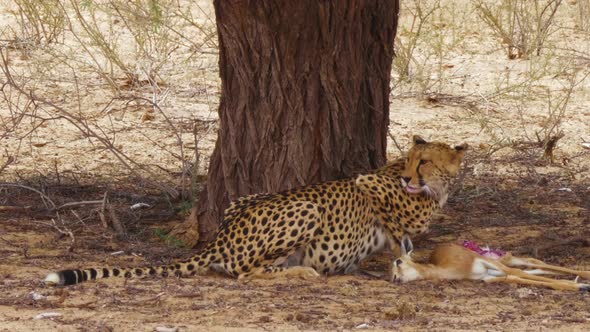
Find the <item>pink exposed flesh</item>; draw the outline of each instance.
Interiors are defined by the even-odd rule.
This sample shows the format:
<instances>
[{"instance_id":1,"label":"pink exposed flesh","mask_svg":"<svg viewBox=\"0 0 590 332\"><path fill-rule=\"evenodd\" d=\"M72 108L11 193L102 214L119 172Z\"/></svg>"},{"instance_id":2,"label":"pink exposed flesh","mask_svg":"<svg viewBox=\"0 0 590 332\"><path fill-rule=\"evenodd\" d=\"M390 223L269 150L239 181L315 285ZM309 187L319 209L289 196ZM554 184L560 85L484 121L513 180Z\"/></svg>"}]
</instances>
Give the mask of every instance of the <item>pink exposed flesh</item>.
<instances>
[{"instance_id":1,"label":"pink exposed flesh","mask_svg":"<svg viewBox=\"0 0 590 332\"><path fill-rule=\"evenodd\" d=\"M464 247L485 257L487 257L493 259L499 259L506 255L506 252L502 250L496 249L487 248L483 248L478 245L474 242L472 241L466 240L462 243Z\"/></svg>"}]
</instances>

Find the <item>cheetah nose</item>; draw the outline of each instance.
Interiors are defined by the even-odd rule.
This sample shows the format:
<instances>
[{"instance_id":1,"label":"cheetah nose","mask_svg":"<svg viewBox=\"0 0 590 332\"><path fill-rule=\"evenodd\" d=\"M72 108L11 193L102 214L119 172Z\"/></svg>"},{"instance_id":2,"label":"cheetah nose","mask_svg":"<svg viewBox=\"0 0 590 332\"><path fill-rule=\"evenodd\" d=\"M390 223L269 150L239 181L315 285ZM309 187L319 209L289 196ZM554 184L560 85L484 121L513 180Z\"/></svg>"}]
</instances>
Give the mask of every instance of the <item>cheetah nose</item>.
<instances>
[{"instance_id":1,"label":"cheetah nose","mask_svg":"<svg viewBox=\"0 0 590 332\"><path fill-rule=\"evenodd\" d=\"M409 185L410 181L411 181L411 177L405 177L403 176L401 177L405 184L408 185Z\"/></svg>"}]
</instances>

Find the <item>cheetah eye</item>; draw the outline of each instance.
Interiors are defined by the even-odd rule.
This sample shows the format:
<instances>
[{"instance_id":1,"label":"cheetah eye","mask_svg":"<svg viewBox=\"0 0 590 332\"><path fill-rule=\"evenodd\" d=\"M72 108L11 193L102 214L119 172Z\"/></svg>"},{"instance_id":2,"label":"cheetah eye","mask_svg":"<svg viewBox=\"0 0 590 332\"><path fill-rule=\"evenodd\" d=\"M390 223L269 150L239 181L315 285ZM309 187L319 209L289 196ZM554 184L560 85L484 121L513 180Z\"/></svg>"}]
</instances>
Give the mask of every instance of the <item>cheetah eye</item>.
<instances>
[{"instance_id":1,"label":"cheetah eye","mask_svg":"<svg viewBox=\"0 0 590 332\"><path fill-rule=\"evenodd\" d=\"M421 159L419 162L419 166L420 166L425 164L429 161Z\"/></svg>"}]
</instances>

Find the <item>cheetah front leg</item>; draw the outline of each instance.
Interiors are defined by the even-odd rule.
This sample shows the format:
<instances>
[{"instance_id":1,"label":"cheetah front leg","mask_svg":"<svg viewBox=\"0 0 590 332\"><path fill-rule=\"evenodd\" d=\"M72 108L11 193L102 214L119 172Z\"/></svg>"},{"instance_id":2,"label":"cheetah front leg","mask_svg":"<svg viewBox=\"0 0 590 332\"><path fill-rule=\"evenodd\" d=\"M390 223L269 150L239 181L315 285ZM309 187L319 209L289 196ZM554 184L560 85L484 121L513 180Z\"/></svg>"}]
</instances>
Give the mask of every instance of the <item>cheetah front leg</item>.
<instances>
[{"instance_id":1,"label":"cheetah front leg","mask_svg":"<svg viewBox=\"0 0 590 332\"><path fill-rule=\"evenodd\" d=\"M403 229L395 219L389 215L382 215L378 218L381 224L386 230L387 243L394 254L398 256L400 248L399 244L401 240L405 233Z\"/></svg>"}]
</instances>

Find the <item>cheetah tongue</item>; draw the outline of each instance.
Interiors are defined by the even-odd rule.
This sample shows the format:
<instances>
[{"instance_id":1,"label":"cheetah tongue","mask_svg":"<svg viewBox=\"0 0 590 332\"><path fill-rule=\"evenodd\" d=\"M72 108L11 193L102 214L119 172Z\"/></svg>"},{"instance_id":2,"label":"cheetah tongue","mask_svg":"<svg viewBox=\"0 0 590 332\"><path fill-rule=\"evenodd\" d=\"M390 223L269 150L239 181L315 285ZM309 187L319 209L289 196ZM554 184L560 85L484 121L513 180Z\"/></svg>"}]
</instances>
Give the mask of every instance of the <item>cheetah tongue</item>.
<instances>
[{"instance_id":1,"label":"cheetah tongue","mask_svg":"<svg viewBox=\"0 0 590 332\"><path fill-rule=\"evenodd\" d=\"M422 191L421 188L416 188L408 185L408 186L405 187L406 191L411 194L416 194L421 192Z\"/></svg>"}]
</instances>

